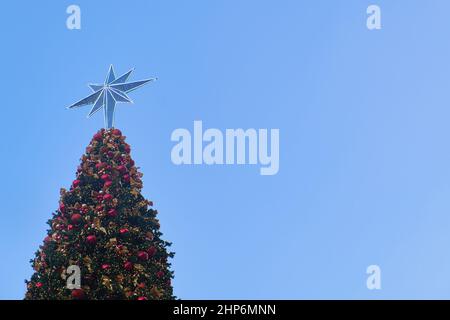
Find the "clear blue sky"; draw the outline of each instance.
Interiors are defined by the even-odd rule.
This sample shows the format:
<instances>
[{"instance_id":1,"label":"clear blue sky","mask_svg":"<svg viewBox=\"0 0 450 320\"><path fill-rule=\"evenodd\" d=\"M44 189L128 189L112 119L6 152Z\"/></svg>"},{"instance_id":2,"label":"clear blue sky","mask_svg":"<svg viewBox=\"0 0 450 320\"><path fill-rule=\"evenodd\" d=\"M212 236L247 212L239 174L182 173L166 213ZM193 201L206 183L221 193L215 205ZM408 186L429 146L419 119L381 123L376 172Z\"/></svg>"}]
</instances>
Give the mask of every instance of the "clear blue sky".
<instances>
[{"instance_id":1,"label":"clear blue sky","mask_svg":"<svg viewBox=\"0 0 450 320\"><path fill-rule=\"evenodd\" d=\"M70 187L80 157L93 134L104 124L100 114L87 121L88 108L67 111L65 107L90 93L86 83L102 81L111 62L119 73L135 67L134 80L156 75L160 80L132 93L133 105L118 105L117 124L132 145L132 155L144 174L144 195L159 209L163 236L174 243L175 294L183 299L212 298L450 298L450 62L450 3L446 1L376 0L242 1L48 1L10 1L2 3L0 13L1 53L1 166L0 299L23 298L25 287L23 281L33 272L28 262L44 238L48 220L58 204L60 187ZM206 128L280 128L280 172L274 176L261 176L256 166L174 166L170 158L172 130L180 127L192 130L193 120L202 120ZM366 266L377 263L382 269L382 291L369 291L366 287ZM371 31L366 28L366 7L374 2L382 9L382 31ZM82 9L82 29L70 31L65 26L67 6L75 2Z\"/></svg>"}]
</instances>

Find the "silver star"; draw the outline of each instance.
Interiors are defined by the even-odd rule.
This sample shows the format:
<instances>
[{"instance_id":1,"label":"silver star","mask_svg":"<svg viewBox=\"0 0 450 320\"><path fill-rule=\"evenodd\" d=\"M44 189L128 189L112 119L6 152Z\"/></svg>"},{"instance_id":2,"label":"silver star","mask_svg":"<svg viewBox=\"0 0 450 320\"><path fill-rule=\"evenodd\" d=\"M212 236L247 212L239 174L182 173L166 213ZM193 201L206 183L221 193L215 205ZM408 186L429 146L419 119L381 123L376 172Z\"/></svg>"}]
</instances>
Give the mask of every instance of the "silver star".
<instances>
[{"instance_id":1,"label":"silver star","mask_svg":"<svg viewBox=\"0 0 450 320\"><path fill-rule=\"evenodd\" d=\"M93 106L88 116L88 118L103 107L104 110L104 115L105 127L108 129L114 127L114 116L116 103L133 103L126 93L128 93L138 88L151 81L157 80L154 78L132 82L125 83L133 70L133 69L117 78L115 76L113 66L111 65L107 76L105 80L104 84L89 84L89 86L94 92L94 93L68 107L68 109L76 108L93 104Z\"/></svg>"}]
</instances>

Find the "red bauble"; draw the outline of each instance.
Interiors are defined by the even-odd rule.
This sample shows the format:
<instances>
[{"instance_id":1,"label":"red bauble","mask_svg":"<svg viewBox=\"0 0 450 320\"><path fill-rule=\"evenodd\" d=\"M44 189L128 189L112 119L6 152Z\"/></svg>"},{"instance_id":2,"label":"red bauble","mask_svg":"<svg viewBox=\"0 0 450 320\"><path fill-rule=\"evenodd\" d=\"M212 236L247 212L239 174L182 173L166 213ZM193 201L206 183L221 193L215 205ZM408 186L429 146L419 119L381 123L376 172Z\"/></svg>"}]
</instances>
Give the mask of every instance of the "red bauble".
<instances>
[{"instance_id":1,"label":"red bauble","mask_svg":"<svg viewBox=\"0 0 450 320\"><path fill-rule=\"evenodd\" d=\"M130 165L133 166L134 166L134 161L132 158L130 161Z\"/></svg>"},{"instance_id":2,"label":"red bauble","mask_svg":"<svg viewBox=\"0 0 450 320\"><path fill-rule=\"evenodd\" d=\"M156 274L157 277L160 278L164 276L164 272L162 271L158 271Z\"/></svg>"},{"instance_id":3,"label":"red bauble","mask_svg":"<svg viewBox=\"0 0 450 320\"><path fill-rule=\"evenodd\" d=\"M44 243L50 243L52 240L53 239L49 236L46 236L44 239Z\"/></svg>"},{"instance_id":4,"label":"red bauble","mask_svg":"<svg viewBox=\"0 0 450 320\"><path fill-rule=\"evenodd\" d=\"M71 221L76 224L80 222L82 218L83 217L79 214L73 214L71 217Z\"/></svg>"},{"instance_id":5,"label":"red bauble","mask_svg":"<svg viewBox=\"0 0 450 320\"><path fill-rule=\"evenodd\" d=\"M85 297L84 292L82 289L74 289L73 291L72 289L71 295L73 299L83 299Z\"/></svg>"},{"instance_id":6,"label":"red bauble","mask_svg":"<svg viewBox=\"0 0 450 320\"><path fill-rule=\"evenodd\" d=\"M106 181L104 184L104 188L108 188L112 185L112 181Z\"/></svg>"},{"instance_id":7,"label":"red bauble","mask_svg":"<svg viewBox=\"0 0 450 320\"><path fill-rule=\"evenodd\" d=\"M110 265L108 264L104 264L100 267L104 270L110 269Z\"/></svg>"},{"instance_id":8,"label":"red bauble","mask_svg":"<svg viewBox=\"0 0 450 320\"><path fill-rule=\"evenodd\" d=\"M59 208L60 212L63 213L65 212L65 204L64 203L60 203Z\"/></svg>"},{"instance_id":9,"label":"red bauble","mask_svg":"<svg viewBox=\"0 0 450 320\"><path fill-rule=\"evenodd\" d=\"M129 174L126 174L123 176L123 180L128 183L130 182L130 175Z\"/></svg>"},{"instance_id":10,"label":"red bauble","mask_svg":"<svg viewBox=\"0 0 450 320\"><path fill-rule=\"evenodd\" d=\"M104 163L97 163L95 166L97 170L103 169L102 168L106 165Z\"/></svg>"},{"instance_id":11,"label":"red bauble","mask_svg":"<svg viewBox=\"0 0 450 320\"><path fill-rule=\"evenodd\" d=\"M38 288L40 288L44 285L40 282L38 282L34 285Z\"/></svg>"},{"instance_id":12,"label":"red bauble","mask_svg":"<svg viewBox=\"0 0 450 320\"><path fill-rule=\"evenodd\" d=\"M98 241L97 240L95 235L89 235L88 237L87 235L86 242L89 244L94 244Z\"/></svg>"},{"instance_id":13,"label":"red bauble","mask_svg":"<svg viewBox=\"0 0 450 320\"><path fill-rule=\"evenodd\" d=\"M111 132L115 135L121 136L122 134L120 130L119 129L115 129Z\"/></svg>"},{"instance_id":14,"label":"red bauble","mask_svg":"<svg viewBox=\"0 0 450 320\"><path fill-rule=\"evenodd\" d=\"M125 166L121 165L120 165L116 168L120 173L124 174L127 170Z\"/></svg>"},{"instance_id":15,"label":"red bauble","mask_svg":"<svg viewBox=\"0 0 450 320\"><path fill-rule=\"evenodd\" d=\"M72 185L74 188L78 187L79 183L80 185L80 180L74 180L72 184Z\"/></svg>"},{"instance_id":16,"label":"red bauble","mask_svg":"<svg viewBox=\"0 0 450 320\"><path fill-rule=\"evenodd\" d=\"M137 287L142 289L146 287L145 283L141 282L142 283L139 283Z\"/></svg>"},{"instance_id":17,"label":"red bauble","mask_svg":"<svg viewBox=\"0 0 450 320\"><path fill-rule=\"evenodd\" d=\"M123 228L119 230L119 231L121 235L125 235L128 234L129 230L127 228Z\"/></svg>"},{"instance_id":18,"label":"red bauble","mask_svg":"<svg viewBox=\"0 0 450 320\"><path fill-rule=\"evenodd\" d=\"M72 225L70 223L67 227L67 228L69 231L73 229L75 227Z\"/></svg>"},{"instance_id":19,"label":"red bauble","mask_svg":"<svg viewBox=\"0 0 450 320\"><path fill-rule=\"evenodd\" d=\"M129 271L131 271L133 268L133 263L128 261L129 262L127 262L124 264L124 268Z\"/></svg>"},{"instance_id":20,"label":"red bauble","mask_svg":"<svg viewBox=\"0 0 450 320\"><path fill-rule=\"evenodd\" d=\"M84 208L83 206L80 210L80 213L83 214L85 214L89 212L89 209L86 205Z\"/></svg>"},{"instance_id":21,"label":"red bauble","mask_svg":"<svg viewBox=\"0 0 450 320\"><path fill-rule=\"evenodd\" d=\"M140 301L144 300L148 300L145 296L141 296L136 299L138 300L142 300Z\"/></svg>"},{"instance_id":22,"label":"red bauble","mask_svg":"<svg viewBox=\"0 0 450 320\"><path fill-rule=\"evenodd\" d=\"M149 248L148 248L147 252L150 258L151 257L157 252L157 249L153 246Z\"/></svg>"},{"instance_id":23,"label":"red bauble","mask_svg":"<svg viewBox=\"0 0 450 320\"><path fill-rule=\"evenodd\" d=\"M116 217L117 215L117 210L113 208L114 209L110 209L108 212L108 216L111 217Z\"/></svg>"},{"instance_id":24,"label":"red bauble","mask_svg":"<svg viewBox=\"0 0 450 320\"><path fill-rule=\"evenodd\" d=\"M101 177L102 180L105 181L109 181L110 180L110 176L107 174L103 174Z\"/></svg>"},{"instance_id":25,"label":"red bauble","mask_svg":"<svg viewBox=\"0 0 450 320\"><path fill-rule=\"evenodd\" d=\"M101 141L102 139L102 133L99 132L94 135L93 139L97 141Z\"/></svg>"},{"instance_id":26,"label":"red bauble","mask_svg":"<svg viewBox=\"0 0 450 320\"><path fill-rule=\"evenodd\" d=\"M142 251L138 252L138 255L137 255L139 259L145 261L149 259L149 257L148 253L144 251Z\"/></svg>"},{"instance_id":27,"label":"red bauble","mask_svg":"<svg viewBox=\"0 0 450 320\"><path fill-rule=\"evenodd\" d=\"M125 145L124 150L126 153L130 153L131 150L129 145Z\"/></svg>"},{"instance_id":28,"label":"red bauble","mask_svg":"<svg viewBox=\"0 0 450 320\"><path fill-rule=\"evenodd\" d=\"M113 199L112 195L108 194L106 194L103 196L103 200L108 201L112 200Z\"/></svg>"}]
</instances>

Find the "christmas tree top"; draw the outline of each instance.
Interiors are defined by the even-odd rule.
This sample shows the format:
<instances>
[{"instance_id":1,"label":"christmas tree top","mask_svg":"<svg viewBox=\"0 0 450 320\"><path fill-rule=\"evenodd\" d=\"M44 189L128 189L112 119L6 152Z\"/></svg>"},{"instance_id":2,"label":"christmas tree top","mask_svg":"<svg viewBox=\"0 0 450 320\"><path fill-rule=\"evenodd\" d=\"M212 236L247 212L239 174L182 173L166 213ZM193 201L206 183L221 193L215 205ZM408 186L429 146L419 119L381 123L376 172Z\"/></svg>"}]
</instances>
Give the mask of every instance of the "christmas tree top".
<instances>
[{"instance_id":1,"label":"christmas tree top","mask_svg":"<svg viewBox=\"0 0 450 320\"><path fill-rule=\"evenodd\" d=\"M172 273L168 259L174 255L166 250L171 244L162 240L157 212L153 207L153 203L142 196L142 176L130 155L130 146L125 142L125 138L118 129L103 129L95 134L81 159L81 164L77 170L76 177L69 190L62 189L59 207L48 222L50 227L42 245L31 262L35 271L27 285L26 299L134 299L138 300L174 298L171 283ZM68 279L69 270L79 270L79 279L73 282Z\"/></svg>"}]
</instances>

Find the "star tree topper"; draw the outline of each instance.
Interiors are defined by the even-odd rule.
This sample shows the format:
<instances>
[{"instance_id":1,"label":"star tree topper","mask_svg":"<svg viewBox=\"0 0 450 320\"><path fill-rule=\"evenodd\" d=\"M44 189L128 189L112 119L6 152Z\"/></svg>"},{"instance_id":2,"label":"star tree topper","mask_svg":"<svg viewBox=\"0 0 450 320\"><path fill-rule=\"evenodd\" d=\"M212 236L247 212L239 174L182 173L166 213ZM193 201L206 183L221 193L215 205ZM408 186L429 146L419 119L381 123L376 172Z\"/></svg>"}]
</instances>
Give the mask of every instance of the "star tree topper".
<instances>
[{"instance_id":1,"label":"star tree topper","mask_svg":"<svg viewBox=\"0 0 450 320\"><path fill-rule=\"evenodd\" d=\"M132 82L126 82L133 70L133 69L117 78L116 79L113 67L111 64L106 78L104 84L89 84L89 86L94 92L94 93L68 107L68 109L76 108L93 104L93 106L88 116L88 118L102 108L104 111L104 120L106 129L111 129L114 125L114 116L116 103L133 103L126 93L128 93L138 88L151 81L157 80L154 78Z\"/></svg>"}]
</instances>

